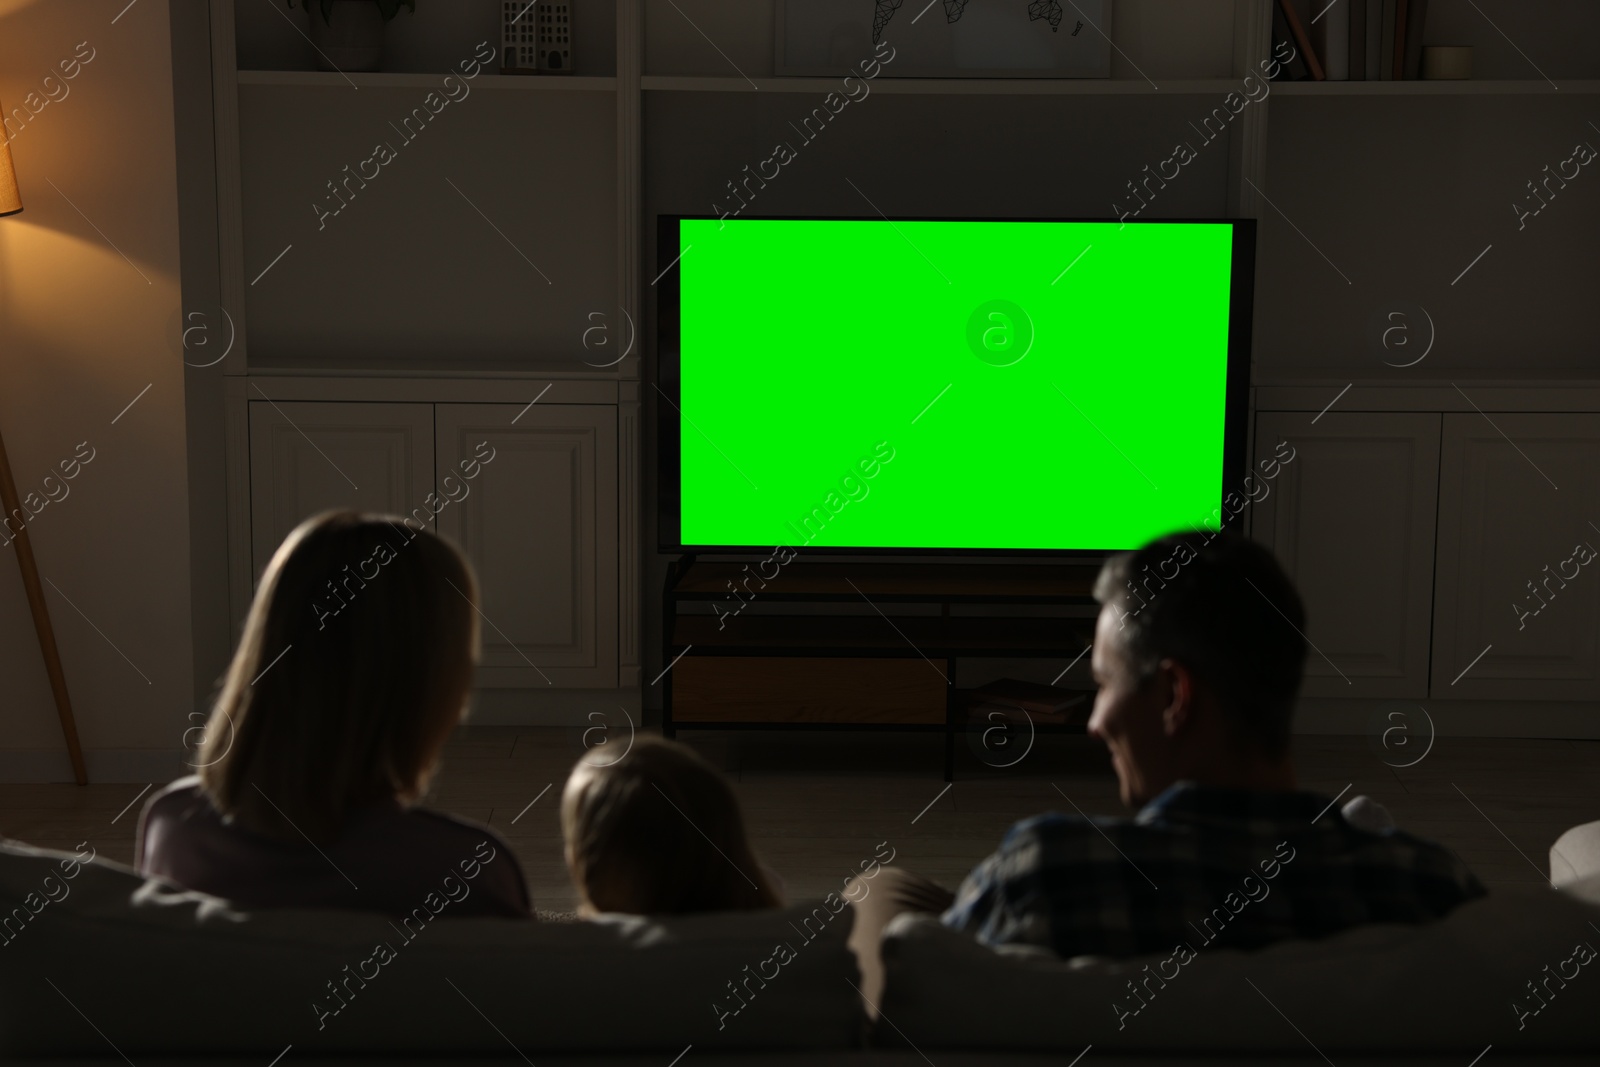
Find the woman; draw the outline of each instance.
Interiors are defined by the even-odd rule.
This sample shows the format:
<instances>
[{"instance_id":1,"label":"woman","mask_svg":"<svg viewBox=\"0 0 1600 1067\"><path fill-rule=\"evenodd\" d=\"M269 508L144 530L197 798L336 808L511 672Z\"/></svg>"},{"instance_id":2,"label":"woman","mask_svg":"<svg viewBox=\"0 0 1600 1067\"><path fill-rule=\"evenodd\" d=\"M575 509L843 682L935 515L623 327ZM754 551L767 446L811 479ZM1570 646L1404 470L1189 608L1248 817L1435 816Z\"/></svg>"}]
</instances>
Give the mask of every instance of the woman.
<instances>
[{"instance_id":1,"label":"woman","mask_svg":"<svg viewBox=\"0 0 1600 1067\"><path fill-rule=\"evenodd\" d=\"M502 839L486 827L419 807L449 733L465 714L478 643L476 584L467 562L451 544L396 517L342 511L310 518L289 535L267 566L199 750L196 776L177 780L150 799L140 816L135 863L141 873L251 907L318 907L421 914L530 916L530 902L518 863Z\"/></svg>"},{"instance_id":2,"label":"woman","mask_svg":"<svg viewBox=\"0 0 1600 1067\"><path fill-rule=\"evenodd\" d=\"M758 863L747 839L738 804L726 781L711 765L684 744L655 738L637 737L623 757L613 758L610 745L593 748L576 764L564 788L561 811L566 863L580 899L580 916L609 912L645 915L774 908L783 904L773 876Z\"/></svg>"}]
</instances>

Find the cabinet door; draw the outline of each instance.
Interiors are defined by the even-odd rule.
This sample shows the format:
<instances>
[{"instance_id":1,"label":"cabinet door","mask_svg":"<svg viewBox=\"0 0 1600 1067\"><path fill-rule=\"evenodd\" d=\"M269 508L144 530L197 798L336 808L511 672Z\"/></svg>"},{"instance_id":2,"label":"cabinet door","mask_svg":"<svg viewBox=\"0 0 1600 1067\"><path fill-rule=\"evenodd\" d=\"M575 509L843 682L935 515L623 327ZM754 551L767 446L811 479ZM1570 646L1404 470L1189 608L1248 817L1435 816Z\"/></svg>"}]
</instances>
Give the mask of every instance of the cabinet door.
<instances>
[{"instance_id":1,"label":"cabinet door","mask_svg":"<svg viewBox=\"0 0 1600 1067\"><path fill-rule=\"evenodd\" d=\"M439 529L465 549L477 572L482 610L482 656L478 684L489 687L615 687L618 683L617 409L613 406L442 404L437 406L439 497L450 500L438 516Z\"/></svg>"},{"instance_id":2,"label":"cabinet door","mask_svg":"<svg viewBox=\"0 0 1600 1067\"><path fill-rule=\"evenodd\" d=\"M1600 560L1585 564L1573 552L1581 544L1587 556L1600 539L1600 414L1522 414L1489 412L1445 415L1441 483L1433 698L1592 700L1600 696L1597 628L1600 624Z\"/></svg>"},{"instance_id":3,"label":"cabinet door","mask_svg":"<svg viewBox=\"0 0 1600 1067\"><path fill-rule=\"evenodd\" d=\"M1307 611L1308 656L1303 696L1419 698L1427 696L1440 417L1432 413L1325 413L1313 424L1306 413L1262 412L1257 418L1257 461L1272 457L1279 442L1287 441L1296 451L1271 483L1272 493L1254 506L1253 536L1270 546L1299 589Z\"/></svg>"},{"instance_id":4,"label":"cabinet door","mask_svg":"<svg viewBox=\"0 0 1600 1067\"><path fill-rule=\"evenodd\" d=\"M349 508L429 517L426 499L434 487L433 410L432 404L292 402L253 400L249 403L252 564L257 578L284 537L305 518L330 508Z\"/></svg>"}]
</instances>

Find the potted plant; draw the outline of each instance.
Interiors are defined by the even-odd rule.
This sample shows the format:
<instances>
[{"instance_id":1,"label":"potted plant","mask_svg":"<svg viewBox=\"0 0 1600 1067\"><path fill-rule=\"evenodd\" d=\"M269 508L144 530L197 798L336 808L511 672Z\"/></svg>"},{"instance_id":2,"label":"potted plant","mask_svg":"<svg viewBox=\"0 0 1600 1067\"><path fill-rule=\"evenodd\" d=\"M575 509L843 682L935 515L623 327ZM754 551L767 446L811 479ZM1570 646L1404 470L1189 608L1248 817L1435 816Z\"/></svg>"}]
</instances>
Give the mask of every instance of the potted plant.
<instances>
[{"instance_id":1,"label":"potted plant","mask_svg":"<svg viewBox=\"0 0 1600 1067\"><path fill-rule=\"evenodd\" d=\"M359 71L376 71L382 63L384 25L397 15L402 6L415 13L415 0L298 0L307 11L310 39L316 51L319 67L324 70ZM292 9L297 0L286 0Z\"/></svg>"}]
</instances>

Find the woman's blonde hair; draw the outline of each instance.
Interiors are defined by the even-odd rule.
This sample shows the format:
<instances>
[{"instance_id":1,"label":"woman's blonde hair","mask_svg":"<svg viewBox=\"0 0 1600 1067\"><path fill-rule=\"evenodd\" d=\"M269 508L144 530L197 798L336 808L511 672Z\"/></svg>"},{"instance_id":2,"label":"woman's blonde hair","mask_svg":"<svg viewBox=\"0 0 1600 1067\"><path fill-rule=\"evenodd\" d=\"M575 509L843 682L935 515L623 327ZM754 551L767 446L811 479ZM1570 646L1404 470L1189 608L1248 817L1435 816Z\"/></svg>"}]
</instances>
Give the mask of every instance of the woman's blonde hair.
<instances>
[{"instance_id":1,"label":"woman's blonde hair","mask_svg":"<svg viewBox=\"0 0 1600 1067\"><path fill-rule=\"evenodd\" d=\"M693 750L677 742L639 736L619 759L610 744L592 749L577 762L565 785L560 812L569 872L588 911L651 915L780 907L782 900L749 844L736 798L723 776Z\"/></svg>"},{"instance_id":2,"label":"woman's blonde hair","mask_svg":"<svg viewBox=\"0 0 1600 1067\"><path fill-rule=\"evenodd\" d=\"M351 810L386 800L416 801L426 790L445 739L465 713L478 646L477 585L465 557L447 541L396 516L334 511L307 519L286 538L265 569L236 652L208 722L196 762L203 787L219 810L245 828L275 838L324 844L336 838Z\"/></svg>"}]
</instances>

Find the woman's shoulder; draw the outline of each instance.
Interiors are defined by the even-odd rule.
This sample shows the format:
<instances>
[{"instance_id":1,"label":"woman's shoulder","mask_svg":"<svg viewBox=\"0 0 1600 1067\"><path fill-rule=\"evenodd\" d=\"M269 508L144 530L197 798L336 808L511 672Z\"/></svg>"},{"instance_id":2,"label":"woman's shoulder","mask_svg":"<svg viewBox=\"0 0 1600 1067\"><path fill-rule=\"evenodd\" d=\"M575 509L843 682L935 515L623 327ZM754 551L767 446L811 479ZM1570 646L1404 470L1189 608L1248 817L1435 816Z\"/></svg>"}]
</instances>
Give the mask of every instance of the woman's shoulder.
<instances>
[{"instance_id":1,"label":"woman's shoulder","mask_svg":"<svg viewBox=\"0 0 1600 1067\"><path fill-rule=\"evenodd\" d=\"M143 806L140 817L141 825L155 819L169 819L186 821L196 816L214 816L218 814L198 776L192 775L174 780L150 796Z\"/></svg>"},{"instance_id":2,"label":"woman's shoulder","mask_svg":"<svg viewBox=\"0 0 1600 1067\"><path fill-rule=\"evenodd\" d=\"M135 868L145 873L152 873L147 869L153 851L163 851L178 837L191 840L196 832L210 837L223 822L221 815L213 804L198 776L190 775L173 781L151 795L140 810L135 833Z\"/></svg>"},{"instance_id":3,"label":"woman's shoulder","mask_svg":"<svg viewBox=\"0 0 1600 1067\"><path fill-rule=\"evenodd\" d=\"M482 851L488 856L478 856L479 862L488 862L501 853L510 853L510 847L502 836L488 825L431 808L418 805L403 809L402 818L411 823L417 833L450 845L468 846L472 855Z\"/></svg>"},{"instance_id":4,"label":"woman's shoulder","mask_svg":"<svg viewBox=\"0 0 1600 1067\"><path fill-rule=\"evenodd\" d=\"M400 817L407 822L420 850L447 861L453 875L469 880L484 876L483 885L496 887L493 895L500 897L513 913L531 913L531 902L519 862L507 841L495 830L486 824L422 806L413 806L403 810Z\"/></svg>"},{"instance_id":5,"label":"woman's shoulder","mask_svg":"<svg viewBox=\"0 0 1600 1067\"><path fill-rule=\"evenodd\" d=\"M180 798L202 796L204 792L200 777L196 775L187 775L174 780L155 792L146 803L146 807L168 797Z\"/></svg>"}]
</instances>

